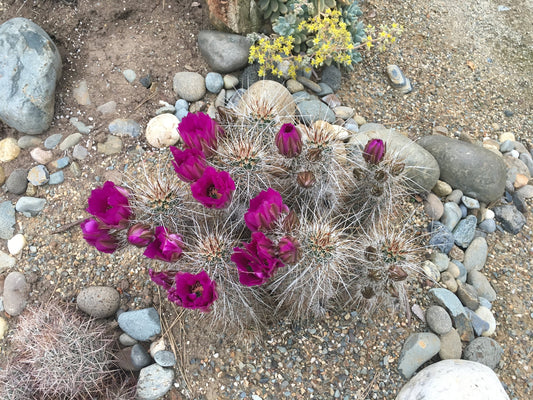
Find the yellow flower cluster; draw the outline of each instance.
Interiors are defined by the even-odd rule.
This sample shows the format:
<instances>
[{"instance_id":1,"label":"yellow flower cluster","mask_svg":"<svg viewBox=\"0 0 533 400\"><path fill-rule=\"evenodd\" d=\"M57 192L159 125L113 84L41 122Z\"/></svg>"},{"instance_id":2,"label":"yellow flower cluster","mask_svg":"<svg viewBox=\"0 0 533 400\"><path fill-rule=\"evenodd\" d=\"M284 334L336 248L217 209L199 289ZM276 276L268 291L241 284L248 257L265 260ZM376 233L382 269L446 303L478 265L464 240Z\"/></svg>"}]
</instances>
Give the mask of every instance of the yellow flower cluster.
<instances>
[{"instance_id":1,"label":"yellow flower cluster","mask_svg":"<svg viewBox=\"0 0 533 400\"><path fill-rule=\"evenodd\" d=\"M375 26L369 24L366 28L367 37L361 45L369 49L377 45L378 50L382 52L386 50L389 46L395 42L397 38L403 33L403 26L402 26L394 22L390 27L387 25L380 25L378 33Z\"/></svg>"},{"instance_id":2,"label":"yellow flower cluster","mask_svg":"<svg viewBox=\"0 0 533 400\"><path fill-rule=\"evenodd\" d=\"M296 71L301 68L308 70L312 67L320 67L325 63L329 65L332 61L348 66L352 64L351 50L355 49L351 35L345 23L340 21L341 13L337 10L328 9L323 13L301 22L298 27L298 31L306 31L309 37L313 37L308 43L307 55L293 55L294 41L293 36L274 36L259 39L250 49L249 58L249 63L257 61L260 66L259 76L264 76L269 69L274 75L281 76L285 74L292 78L296 78ZM284 66L284 71L280 70L280 66Z\"/></svg>"}]
</instances>

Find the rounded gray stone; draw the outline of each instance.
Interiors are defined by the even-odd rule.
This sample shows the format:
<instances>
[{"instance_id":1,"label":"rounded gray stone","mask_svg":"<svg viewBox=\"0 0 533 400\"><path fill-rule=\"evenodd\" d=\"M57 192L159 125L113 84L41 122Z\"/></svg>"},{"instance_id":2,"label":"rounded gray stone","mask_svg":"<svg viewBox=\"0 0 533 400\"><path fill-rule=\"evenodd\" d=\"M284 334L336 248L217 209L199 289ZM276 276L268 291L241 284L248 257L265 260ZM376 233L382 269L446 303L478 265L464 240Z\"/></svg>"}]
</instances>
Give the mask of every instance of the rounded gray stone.
<instances>
[{"instance_id":1,"label":"rounded gray stone","mask_svg":"<svg viewBox=\"0 0 533 400\"><path fill-rule=\"evenodd\" d=\"M335 122L335 114L327 105L322 102L318 100L308 100L297 103L298 114L301 120L306 124L310 125L314 122L318 120L322 120L331 123Z\"/></svg>"},{"instance_id":2,"label":"rounded gray stone","mask_svg":"<svg viewBox=\"0 0 533 400\"><path fill-rule=\"evenodd\" d=\"M430 192L427 196L424 202L424 210L428 216L432 220L438 220L442 217L444 210L443 205L441 201L434 193Z\"/></svg>"},{"instance_id":3,"label":"rounded gray stone","mask_svg":"<svg viewBox=\"0 0 533 400\"><path fill-rule=\"evenodd\" d=\"M136 74L133 70L129 69L127 69L123 71L123 75L126 80L130 83L132 83L134 82L136 78Z\"/></svg>"},{"instance_id":4,"label":"rounded gray stone","mask_svg":"<svg viewBox=\"0 0 533 400\"><path fill-rule=\"evenodd\" d=\"M23 136L18 139L17 144L21 149L31 148L32 147L36 147L40 145L42 141L39 137L32 136L30 135L26 135L28 136Z\"/></svg>"},{"instance_id":5,"label":"rounded gray stone","mask_svg":"<svg viewBox=\"0 0 533 400\"><path fill-rule=\"evenodd\" d=\"M495 207L494 210L496 220L500 223L503 229L513 234L517 234L522 228L526 224L526 219L524 215L520 212L519 212L515 206L510 204Z\"/></svg>"},{"instance_id":6,"label":"rounded gray stone","mask_svg":"<svg viewBox=\"0 0 533 400\"><path fill-rule=\"evenodd\" d=\"M495 369L498 365L503 354L503 349L494 339L486 337L479 337L470 342L466 347L464 351L464 357L465 359L483 364L492 369Z\"/></svg>"},{"instance_id":7,"label":"rounded gray stone","mask_svg":"<svg viewBox=\"0 0 533 400\"><path fill-rule=\"evenodd\" d=\"M483 297L488 300L492 301L496 300L496 292L492 287L490 283L483 273L476 270L473 270L468 273L467 282L473 286L476 290L479 296Z\"/></svg>"},{"instance_id":8,"label":"rounded gray stone","mask_svg":"<svg viewBox=\"0 0 533 400\"><path fill-rule=\"evenodd\" d=\"M173 79L173 89L176 94L181 98L187 101L192 102L200 100L205 96L206 92L205 80L204 80L203 76L195 72L189 72L185 71L176 73Z\"/></svg>"},{"instance_id":9,"label":"rounded gray stone","mask_svg":"<svg viewBox=\"0 0 533 400\"><path fill-rule=\"evenodd\" d=\"M397 396L396 400L468 400L510 400L496 374L488 367L480 363L464 360L442 360L423 369L402 388Z\"/></svg>"},{"instance_id":10,"label":"rounded gray stone","mask_svg":"<svg viewBox=\"0 0 533 400\"><path fill-rule=\"evenodd\" d=\"M187 111L188 111L189 107L189 103L187 100L183 99L178 99L175 104L175 107L176 111L183 109Z\"/></svg>"},{"instance_id":11,"label":"rounded gray stone","mask_svg":"<svg viewBox=\"0 0 533 400\"><path fill-rule=\"evenodd\" d=\"M126 333L122 333L119 337L119 339L118 339L121 345L126 346L132 346L138 343L136 339L134 339L127 334Z\"/></svg>"},{"instance_id":12,"label":"rounded gray stone","mask_svg":"<svg viewBox=\"0 0 533 400\"><path fill-rule=\"evenodd\" d=\"M488 253L488 246L485 238L481 237L476 237L470 244L466 250L464 256L463 263L467 271L476 270L480 271L483 267L485 265Z\"/></svg>"},{"instance_id":13,"label":"rounded gray stone","mask_svg":"<svg viewBox=\"0 0 533 400\"><path fill-rule=\"evenodd\" d=\"M10 201L5 201L0 204L0 238L3 239L8 240L12 238L14 234L14 226L16 222L15 213L15 209Z\"/></svg>"},{"instance_id":14,"label":"rounded gray stone","mask_svg":"<svg viewBox=\"0 0 533 400\"><path fill-rule=\"evenodd\" d=\"M446 271L448 268L450 260L448 256L445 254L437 251L437 252L432 253L431 257L431 261L438 267L440 273L441 272Z\"/></svg>"},{"instance_id":15,"label":"rounded gray stone","mask_svg":"<svg viewBox=\"0 0 533 400\"><path fill-rule=\"evenodd\" d=\"M56 172L51 174L49 178L48 184L51 185L55 185L60 184L64 182L64 172L62 171L58 171Z\"/></svg>"},{"instance_id":16,"label":"rounded gray stone","mask_svg":"<svg viewBox=\"0 0 533 400\"><path fill-rule=\"evenodd\" d=\"M440 336L441 346L439 353L439 355L442 360L451 359L460 359L462 352L462 345L460 337L457 331L452 327L449 332Z\"/></svg>"},{"instance_id":17,"label":"rounded gray stone","mask_svg":"<svg viewBox=\"0 0 533 400\"><path fill-rule=\"evenodd\" d=\"M479 297L475 288L471 285L467 283L460 283L456 292L457 297L461 300L462 304L472 310L476 310L480 305L479 301Z\"/></svg>"},{"instance_id":18,"label":"rounded gray stone","mask_svg":"<svg viewBox=\"0 0 533 400\"><path fill-rule=\"evenodd\" d=\"M53 134L46 138L44 142L44 146L45 148L50 150L55 148L60 142L63 137L63 135L58 133L57 134Z\"/></svg>"},{"instance_id":19,"label":"rounded gray stone","mask_svg":"<svg viewBox=\"0 0 533 400\"><path fill-rule=\"evenodd\" d=\"M470 197L466 196L463 195L461 199L462 203L469 209L478 209L480 208L480 204L478 200Z\"/></svg>"},{"instance_id":20,"label":"rounded gray stone","mask_svg":"<svg viewBox=\"0 0 533 400\"><path fill-rule=\"evenodd\" d=\"M448 254L452 248L454 244L454 238L452 232L446 226L439 222L431 222L428 229L431 233L431 237L429 241L429 245L434 247L443 253Z\"/></svg>"},{"instance_id":21,"label":"rounded gray stone","mask_svg":"<svg viewBox=\"0 0 533 400\"><path fill-rule=\"evenodd\" d=\"M469 341L474 338L474 334L470 319L466 313L462 304L455 294L448 290L443 288L432 288L429 292L431 298L438 304L447 310L453 321L454 325L463 341Z\"/></svg>"},{"instance_id":22,"label":"rounded gray stone","mask_svg":"<svg viewBox=\"0 0 533 400\"><path fill-rule=\"evenodd\" d=\"M25 308L27 303L30 288L23 274L17 271L15 271L8 274L4 282L4 288L3 299L5 312L12 316L19 316Z\"/></svg>"},{"instance_id":23,"label":"rounded gray stone","mask_svg":"<svg viewBox=\"0 0 533 400\"><path fill-rule=\"evenodd\" d=\"M15 194L19 195L25 193L27 188L28 182L27 178L28 172L26 169L15 169L9 176L6 181L6 187L9 192Z\"/></svg>"},{"instance_id":24,"label":"rounded gray stone","mask_svg":"<svg viewBox=\"0 0 533 400\"><path fill-rule=\"evenodd\" d=\"M456 226L453 231L454 239L456 245L463 248L467 248L470 244L474 238L476 226L477 226L477 218L472 215L468 215L466 218L461 220Z\"/></svg>"},{"instance_id":25,"label":"rounded gray stone","mask_svg":"<svg viewBox=\"0 0 533 400\"><path fill-rule=\"evenodd\" d=\"M482 232L487 233L493 233L496 229L496 223L494 219L485 219L485 220L481 222L478 226L478 227Z\"/></svg>"},{"instance_id":26,"label":"rounded gray stone","mask_svg":"<svg viewBox=\"0 0 533 400\"><path fill-rule=\"evenodd\" d=\"M205 30L198 33L198 44L201 54L206 60L211 69L216 72L223 73L230 73L242 69L248 65L249 50L252 42L244 36L216 31L211 31Z\"/></svg>"},{"instance_id":27,"label":"rounded gray stone","mask_svg":"<svg viewBox=\"0 0 533 400\"><path fill-rule=\"evenodd\" d=\"M460 189L464 195L475 198L482 202L489 203L500 198L505 189L506 167L501 157L486 149L479 146L439 135L424 136L417 142L431 153L437 161L440 168L440 179L448 183L454 188Z\"/></svg>"},{"instance_id":28,"label":"rounded gray stone","mask_svg":"<svg viewBox=\"0 0 533 400\"><path fill-rule=\"evenodd\" d=\"M454 202L446 202L443 207L443 214L441 218L441 222L451 230L454 229L457 224L461 219L462 215L462 212L458 204Z\"/></svg>"},{"instance_id":29,"label":"rounded gray stone","mask_svg":"<svg viewBox=\"0 0 533 400\"><path fill-rule=\"evenodd\" d=\"M164 368L156 363L141 369L137 383L136 400L157 400L166 394L172 386L174 379L174 371L170 368Z\"/></svg>"},{"instance_id":30,"label":"rounded gray stone","mask_svg":"<svg viewBox=\"0 0 533 400\"><path fill-rule=\"evenodd\" d=\"M401 351L398 363L398 367L402 376L405 378L410 378L419 367L439 352L440 348L440 341L437 335L427 332L410 334Z\"/></svg>"},{"instance_id":31,"label":"rounded gray stone","mask_svg":"<svg viewBox=\"0 0 533 400\"><path fill-rule=\"evenodd\" d=\"M217 94L221 91L224 86L224 79L221 74L214 72L210 72L206 75L205 80L206 89L210 92L216 94Z\"/></svg>"},{"instance_id":32,"label":"rounded gray stone","mask_svg":"<svg viewBox=\"0 0 533 400\"><path fill-rule=\"evenodd\" d=\"M133 138L138 137L141 133L141 128L139 124L135 121L130 119L125 119L119 118L112 121L108 126L109 131L112 135L119 136L128 136Z\"/></svg>"},{"instance_id":33,"label":"rounded gray stone","mask_svg":"<svg viewBox=\"0 0 533 400\"><path fill-rule=\"evenodd\" d=\"M463 195L463 193L462 191L458 189L454 189L446 198L446 201L449 202L453 202L457 204L459 204Z\"/></svg>"},{"instance_id":34,"label":"rounded gray stone","mask_svg":"<svg viewBox=\"0 0 533 400\"><path fill-rule=\"evenodd\" d=\"M159 315L154 308L146 308L146 309L124 312L119 315L118 322L121 329L130 336L135 339L141 341L147 341L152 337L161 333L161 327Z\"/></svg>"},{"instance_id":35,"label":"rounded gray stone","mask_svg":"<svg viewBox=\"0 0 533 400\"><path fill-rule=\"evenodd\" d=\"M30 20L23 18L13 18L0 25L0 53L2 57L0 64L0 118L9 126L21 132L32 135L40 134L48 129L53 119L56 84L61 75L62 64L60 54L55 44L44 30Z\"/></svg>"},{"instance_id":36,"label":"rounded gray stone","mask_svg":"<svg viewBox=\"0 0 533 400\"><path fill-rule=\"evenodd\" d=\"M104 286L91 286L81 290L77 297L77 305L82 311L95 318L107 318L113 316L120 306L120 294L115 288Z\"/></svg>"},{"instance_id":37,"label":"rounded gray stone","mask_svg":"<svg viewBox=\"0 0 533 400\"><path fill-rule=\"evenodd\" d=\"M22 196L17 202L15 208L17 212L26 213L32 216L36 216L44 207L46 203L46 199L32 197Z\"/></svg>"},{"instance_id":38,"label":"rounded gray stone","mask_svg":"<svg viewBox=\"0 0 533 400\"><path fill-rule=\"evenodd\" d=\"M59 146L60 150L64 151L68 149L69 148L74 146L80 142L83 136L80 132L75 132L64 139Z\"/></svg>"},{"instance_id":39,"label":"rounded gray stone","mask_svg":"<svg viewBox=\"0 0 533 400\"><path fill-rule=\"evenodd\" d=\"M131 362L135 370L139 370L151 364L152 360L151 356L148 352L142 345L137 343L137 344L133 345L130 354Z\"/></svg>"},{"instance_id":40,"label":"rounded gray stone","mask_svg":"<svg viewBox=\"0 0 533 400\"><path fill-rule=\"evenodd\" d=\"M322 72L321 77L321 82L326 84L336 93L340 88L342 75L340 69L333 65L325 67Z\"/></svg>"},{"instance_id":41,"label":"rounded gray stone","mask_svg":"<svg viewBox=\"0 0 533 400\"><path fill-rule=\"evenodd\" d=\"M160 365L163 367L171 367L175 365L176 361L176 359L173 353L169 351L165 350L161 350L157 352L156 352L154 356L154 360Z\"/></svg>"},{"instance_id":42,"label":"rounded gray stone","mask_svg":"<svg viewBox=\"0 0 533 400\"><path fill-rule=\"evenodd\" d=\"M452 328L452 321L447 311L443 307L437 306L430 306L426 312L425 317L426 321L428 325L431 330L439 335L447 334Z\"/></svg>"}]
</instances>

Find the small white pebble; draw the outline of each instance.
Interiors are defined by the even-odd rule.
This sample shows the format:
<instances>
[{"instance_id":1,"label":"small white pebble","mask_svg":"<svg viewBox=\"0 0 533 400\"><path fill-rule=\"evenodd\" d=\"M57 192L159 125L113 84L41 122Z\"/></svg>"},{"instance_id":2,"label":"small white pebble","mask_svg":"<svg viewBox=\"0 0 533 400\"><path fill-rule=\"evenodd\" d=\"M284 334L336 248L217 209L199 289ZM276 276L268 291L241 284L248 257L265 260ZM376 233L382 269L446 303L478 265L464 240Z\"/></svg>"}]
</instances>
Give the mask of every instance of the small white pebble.
<instances>
[{"instance_id":1,"label":"small white pebble","mask_svg":"<svg viewBox=\"0 0 533 400\"><path fill-rule=\"evenodd\" d=\"M8 249L11 255L16 255L20 254L24 247L26 246L27 242L25 237L21 234L17 234L10 239L9 239L7 243Z\"/></svg>"}]
</instances>

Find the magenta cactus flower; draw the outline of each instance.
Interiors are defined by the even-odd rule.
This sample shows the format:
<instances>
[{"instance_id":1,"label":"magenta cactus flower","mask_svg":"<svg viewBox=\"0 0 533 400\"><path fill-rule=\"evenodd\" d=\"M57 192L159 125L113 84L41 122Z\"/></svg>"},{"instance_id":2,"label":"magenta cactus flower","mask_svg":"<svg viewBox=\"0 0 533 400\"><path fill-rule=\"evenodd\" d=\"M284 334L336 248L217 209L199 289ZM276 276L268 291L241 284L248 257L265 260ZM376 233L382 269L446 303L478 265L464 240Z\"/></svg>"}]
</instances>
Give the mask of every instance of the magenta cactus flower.
<instances>
[{"instance_id":1,"label":"magenta cactus flower","mask_svg":"<svg viewBox=\"0 0 533 400\"><path fill-rule=\"evenodd\" d=\"M181 180L188 183L194 182L201 177L206 167L205 157L202 151L195 148L188 148L184 150L180 150L174 146L170 146L170 150L174 157L173 165L176 173Z\"/></svg>"},{"instance_id":2,"label":"magenta cactus flower","mask_svg":"<svg viewBox=\"0 0 533 400\"><path fill-rule=\"evenodd\" d=\"M284 204L280 193L271 188L270 188L265 191L260 192L257 196L250 200L250 205L248 210L244 216L245 222L247 226L252 232L261 231L268 231L273 229L276 222L282 213L288 213L289 211L288 207Z\"/></svg>"},{"instance_id":3,"label":"magenta cactus flower","mask_svg":"<svg viewBox=\"0 0 533 400\"><path fill-rule=\"evenodd\" d=\"M95 247L100 251L106 253L112 253L119 247L119 243L117 238L110 234L110 231L98 221L94 219L89 218L81 222L80 227L81 227L84 239L91 245Z\"/></svg>"},{"instance_id":4,"label":"magenta cactus flower","mask_svg":"<svg viewBox=\"0 0 533 400\"><path fill-rule=\"evenodd\" d=\"M151 227L145 224L139 223L131 226L128 230L127 238L128 242L138 247L145 247L149 244L154 240L154 233Z\"/></svg>"},{"instance_id":5,"label":"magenta cactus flower","mask_svg":"<svg viewBox=\"0 0 533 400\"><path fill-rule=\"evenodd\" d=\"M197 149L201 151L208 157L212 155L217 148L218 136L224 134L223 130L216 121L212 119L206 114L199 112L197 113L190 113L185 117L183 118L178 126L178 131L184 143L186 148Z\"/></svg>"},{"instance_id":6,"label":"magenta cactus flower","mask_svg":"<svg viewBox=\"0 0 533 400\"><path fill-rule=\"evenodd\" d=\"M109 227L116 228L123 228L127 226L128 220L132 213L129 206L128 199L129 194L126 190L116 185L111 181L106 181L102 187L94 189L88 199L88 207L86 211L98 219Z\"/></svg>"},{"instance_id":7,"label":"magenta cactus flower","mask_svg":"<svg viewBox=\"0 0 533 400\"><path fill-rule=\"evenodd\" d=\"M298 261L300 253L300 244L298 240L294 238L289 236L285 236L280 239L278 245L278 256L281 261L286 264L290 264L290 265L294 264Z\"/></svg>"},{"instance_id":8,"label":"magenta cactus flower","mask_svg":"<svg viewBox=\"0 0 533 400\"><path fill-rule=\"evenodd\" d=\"M149 258L169 262L174 262L178 260L182 254L183 250L183 243L181 235L169 233L164 226L157 226L155 230L154 240L148 245L143 254Z\"/></svg>"},{"instance_id":9,"label":"magenta cactus flower","mask_svg":"<svg viewBox=\"0 0 533 400\"><path fill-rule=\"evenodd\" d=\"M169 289L168 294L168 299L173 302L185 308L192 309L197 309L203 312L210 312L210 307L218 298L218 294L216 290L216 284L208 275L206 271L202 271L197 274L192 274L179 271L175 277L175 287Z\"/></svg>"},{"instance_id":10,"label":"magenta cactus flower","mask_svg":"<svg viewBox=\"0 0 533 400\"><path fill-rule=\"evenodd\" d=\"M301 134L297 128L291 123L287 123L282 125L280 129L275 138L275 142L278 149L281 154L286 157L291 158L296 156L300 154L302 150L302 141Z\"/></svg>"},{"instance_id":11,"label":"magenta cactus flower","mask_svg":"<svg viewBox=\"0 0 533 400\"><path fill-rule=\"evenodd\" d=\"M385 155L386 149L386 144L380 139L373 139L368 141L363 151L363 157L367 163L376 165L380 163Z\"/></svg>"},{"instance_id":12,"label":"magenta cactus flower","mask_svg":"<svg viewBox=\"0 0 533 400\"><path fill-rule=\"evenodd\" d=\"M240 283L246 286L255 286L263 284L273 275L276 270L284 265L275 255L276 249L273 243L261 232L253 232L251 243L244 243L245 248L235 247L231 259L236 265L238 270Z\"/></svg>"},{"instance_id":13,"label":"magenta cactus flower","mask_svg":"<svg viewBox=\"0 0 533 400\"><path fill-rule=\"evenodd\" d=\"M168 270L159 272L155 272L151 269L149 269L149 275L151 280L155 283L163 288L168 291L173 285L175 281L175 277L178 271L172 271Z\"/></svg>"},{"instance_id":14,"label":"magenta cactus flower","mask_svg":"<svg viewBox=\"0 0 533 400\"><path fill-rule=\"evenodd\" d=\"M207 167L204 172L203 176L191 185L191 191L194 198L206 207L209 208L221 209L226 207L230 204L235 187L235 184L227 171L216 171L216 169L212 167Z\"/></svg>"}]
</instances>

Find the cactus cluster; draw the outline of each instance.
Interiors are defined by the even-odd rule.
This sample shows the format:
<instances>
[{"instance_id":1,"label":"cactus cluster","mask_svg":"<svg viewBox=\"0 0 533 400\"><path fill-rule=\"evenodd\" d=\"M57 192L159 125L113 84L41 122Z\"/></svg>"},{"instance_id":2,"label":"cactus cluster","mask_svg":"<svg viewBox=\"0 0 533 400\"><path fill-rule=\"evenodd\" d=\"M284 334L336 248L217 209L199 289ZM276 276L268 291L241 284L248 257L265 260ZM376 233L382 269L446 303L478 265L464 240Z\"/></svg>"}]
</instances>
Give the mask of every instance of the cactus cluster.
<instances>
[{"instance_id":1,"label":"cactus cluster","mask_svg":"<svg viewBox=\"0 0 533 400\"><path fill-rule=\"evenodd\" d=\"M270 81L260 81L250 87L238 104L230 108L219 107L216 121L204 114L188 114L177 128L183 140L181 147L170 147L174 160L157 166L157 170L141 179L127 178L121 187L109 181L91 193L88 211L94 216L81 224L85 240L109 254L129 244L144 248L144 256L153 260L150 277L167 295L169 300L220 327L242 331L250 328L258 330L275 316L300 320L319 317L336 304L348 305L371 311L384 304L397 304L406 309L407 284L415 271L413 243L407 231L390 229L389 223L396 223L395 205L403 193L404 171L403 161L386 149L385 141L374 139L360 145L351 140L352 134L340 126L318 121L308 126L301 124L296 116L294 100L283 85Z\"/></svg>"}]
</instances>

